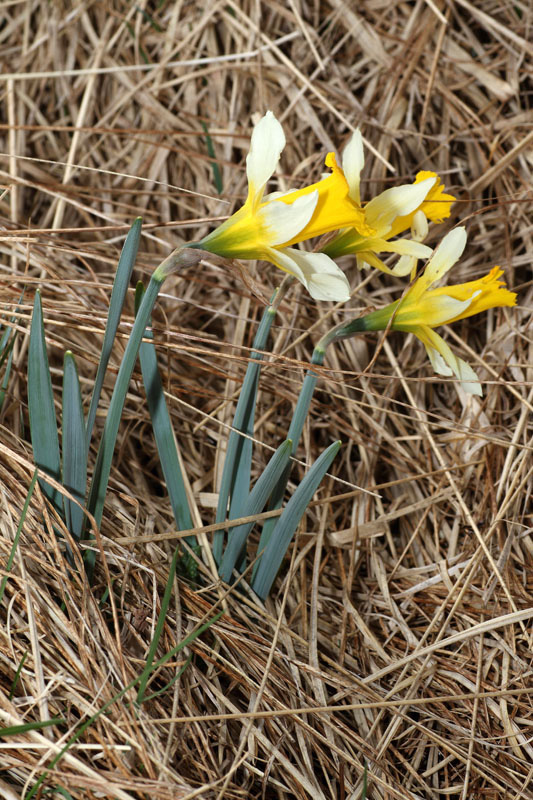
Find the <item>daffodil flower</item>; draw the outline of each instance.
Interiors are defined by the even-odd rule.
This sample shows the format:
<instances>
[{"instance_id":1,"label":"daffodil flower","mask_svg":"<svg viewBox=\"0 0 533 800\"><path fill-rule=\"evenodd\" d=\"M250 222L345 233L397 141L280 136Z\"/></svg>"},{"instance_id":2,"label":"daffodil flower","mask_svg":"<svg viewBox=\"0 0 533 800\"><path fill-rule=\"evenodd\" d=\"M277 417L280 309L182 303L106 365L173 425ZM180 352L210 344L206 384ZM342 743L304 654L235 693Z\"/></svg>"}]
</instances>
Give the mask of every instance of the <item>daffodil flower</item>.
<instances>
[{"instance_id":1,"label":"daffodil flower","mask_svg":"<svg viewBox=\"0 0 533 800\"><path fill-rule=\"evenodd\" d=\"M291 246L297 243L349 225L364 235L371 235L372 229L366 224L364 211L351 200L349 186L332 153L327 156L326 163L332 172L320 181L300 190L264 196L266 185L276 168L286 140L281 125L269 110L254 128L246 164L248 183L248 194L245 205L195 246L227 258L260 259L268 261L294 276L304 284L313 298L323 300L348 300L350 295L348 280L342 271L326 253L308 253Z\"/></svg>"},{"instance_id":2,"label":"daffodil flower","mask_svg":"<svg viewBox=\"0 0 533 800\"><path fill-rule=\"evenodd\" d=\"M445 193L439 177L434 172L422 171L417 174L414 183L386 189L364 206L364 217L368 227L374 229L374 235L366 235L360 230L349 228L344 229L322 249L333 259L348 254L356 254L358 267L362 268L370 265L388 273L403 276L412 271L413 259L430 257L432 249L421 243L421 236L416 237L412 240L395 237L416 225L417 217L439 222L449 216L451 203L456 199ZM360 131L356 130L344 151L342 162L343 171L350 188L350 197L361 208L360 175L365 161ZM379 251L401 254L400 259L394 269L388 268L378 256Z\"/></svg>"},{"instance_id":3,"label":"daffodil flower","mask_svg":"<svg viewBox=\"0 0 533 800\"><path fill-rule=\"evenodd\" d=\"M482 391L477 375L469 365L454 354L447 343L433 330L437 326L457 321L494 307L516 305L516 294L508 290L500 279L503 271L497 266L482 278L462 284L432 288L434 284L446 274L461 256L466 243L466 230L461 227L453 230L444 238L428 263L424 272L405 293L401 299L361 318L338 327L328 340L346 338L357 332L384 330L390 325L391 329L414 333L423 343L436 373L446 376L456 375L466 392L481 395Z\"/></svg>"}]
</instances>

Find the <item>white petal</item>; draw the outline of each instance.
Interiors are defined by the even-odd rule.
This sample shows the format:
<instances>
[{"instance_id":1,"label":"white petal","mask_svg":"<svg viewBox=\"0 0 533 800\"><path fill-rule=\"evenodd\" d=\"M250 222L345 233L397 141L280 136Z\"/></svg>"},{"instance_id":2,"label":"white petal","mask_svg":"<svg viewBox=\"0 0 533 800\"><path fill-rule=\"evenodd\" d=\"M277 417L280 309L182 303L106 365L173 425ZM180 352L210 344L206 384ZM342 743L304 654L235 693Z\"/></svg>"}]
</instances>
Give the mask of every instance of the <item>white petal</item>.
<instances>
[{"instance_id":1,"label":"white petal","mask_svg":"<svg viewBox=\"0 0 533 800\"><path fill-rule=\"evenodd\" d=\"M286 143L282 127L271 111L267 112L254 128L252 133L250 149L246 159L246 169L250 191L253 193L253 203L257 204L262 198L266 184L274 172L278 164L281 153Z\"/></svg>"},{"instance_id":2,"label":"white petal","mask_svg":"<svg viewBox=\"0 0 533 800\"><path fill-rule=\"evenodd\" d=\"M403 255L397 262L392 271L393 274L398 277L404 277L409 274L416 269L417 259L411 256Z\"/></svg>"},{"instance_id":3,"label":"white petal","mask_svg":"<svg viewBox=\"0 0 533 800\"><path fill-rule=\"evenodd\" d=\"M483 392L476 372L471 368L469 364L461 359L457 358L458 370L458 376L461 382L461 385L464 391L471 394L482 396Z\"/></svg>"},{"instance_id":4,"label":"white petal","mask_svg":"<svg viewBox=\"0 0 533 800\"><path fill-rule=\"evenodd\" d=\"M318 189L308 194L301 196L291 204L275 200L266 204L257 213L257 217L260 224L268 229L268 245L273 247L288 242L300 233L310 220L314 212L318 199Z\"/></svg>"},{"instance_id":5,"label":"white petal","mask_svg":"<svg viewBox=\"0 0 533 800\"><path fill-rule=\"evenodd\" d=\"M454 373L460 381L464 391L471 394L482 396L482 391L477 374L466 362L455 356L448 344L433 330L421 325L415 333L423 342L436 373L448 376Z\"/></svg>"},{"instance_id":6,"label":"white petal","mask_svg":"<svg viewBox=\"0 0 533 800\"><path fill-rule=\"evenodd\" d=\"M431 299L430 304L424 303L424 299L421 301L424 307L424 311L428 309L427 314L431 309L431 326L434 327L444 324L463 313L472 303L473 297L462 301L446 295L440 295Z\"/></svg>"},{"instance_id":7,"label":"white petal","mask_svg":"<svg viewBox=\"0 0 533 800\"><path fill-rule=\"evenodd\" d=\"M364 155L362 137L359 128L353 134L351 138L343 152L342 159L342 168L349 186L349 197L360 205L360 174L364 165Z\"/></svg>"},{"instance_id":8,"label":"white petal","mask_svg":"<svg viewBox=\"0 0 533 800\"><path fill-rule=\"evenodd\" d=\"M436 181L435 176L424 180L417 184L409 184L392 188L384 191L368 203L365 209L365 215L369 225L377 230L380 236L386 235L396 217L409 215L421 204Z\"/></svg>"},{"instance_id":9,"label":"white petal","mask_svg":"<svg viewBox=\"0 0 533 800\"><path fill-rule=\"evenodd\" d=\"M424 284L424 290L429 288L443 276L455 264L462 254L466 245L467 235L464 227L458 227L448 233L434 252L433 256L427 265L424 274L420 279Z\"/></svg>"},{"instance_id":10,"label":"white petal","mask_svg":"<svg viewBox=\"0 0 533 800\"><path fill-rule=\"evenodd\" d=\"M427 347L427 352L434 370L438 374L444 376L449 376L453 375L453 370L450 368L441 355L437 350Z\"/></svg>"},{"instance_id":11,"label":"white petal","mask_svg":"<svg viewBox=\"0 0 533 800\"><path fill-rule=\"evenodd\" d=\"M414 241L423 242L428 233L428 220L423 211L419 210L414 213L411 228L411 234Z\"/></svg>"},{"instance_id":12,"label":"white petal","mask_svg":"<svg viewBox=\"0 0 533 800\"><path fill-rule=\"evenodd\" d=\"M422 258L427 259L434 253L430 247L421 243L407 239L399 239L397 240L389 241L385 240L380 248L381 251L386 252L394 252L402 255L411 256L415 258Z\"/></svg>"},{"instance_id":13,"label":"white petal","mask_svg":"<svg viewBox=\"0 0 533 800\"><path fill-rule=\"evenodd\" d=\"M403 277L411 273L413 279L417 264L417 259L421 257L425 258L429 258L434 250L428 247L428 252L421 256L417 254L405 255L401 256L393 270L393 274ZM411 233L412 241L420 243L424 241L428 233L428 221L423 211L419 210L414 214L411 226Z\"/></svg>"},{"instance_id":14,"label":"white petal","mask_svg":"<svg viewBox=\"0 0 533 800\"><path fill-rule=\"evenodd\" d=\"M347 301L350 297L350 287L345 275L332 259L323 253L309 253L292 248L285 248L281 250L276 250L273 256L280 267L292 274L305 285L311 295L315 300Z\"/></svg>"}]
</instances>

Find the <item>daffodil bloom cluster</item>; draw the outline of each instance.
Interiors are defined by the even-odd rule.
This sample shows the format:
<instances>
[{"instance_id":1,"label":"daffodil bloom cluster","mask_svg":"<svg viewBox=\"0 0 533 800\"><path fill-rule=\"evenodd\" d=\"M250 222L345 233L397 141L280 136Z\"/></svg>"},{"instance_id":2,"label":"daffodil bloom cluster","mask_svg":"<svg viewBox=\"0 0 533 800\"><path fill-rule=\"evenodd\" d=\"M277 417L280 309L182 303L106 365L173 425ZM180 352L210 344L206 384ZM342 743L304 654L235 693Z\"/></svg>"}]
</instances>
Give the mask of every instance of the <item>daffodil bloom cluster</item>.
<instances>
[{"instance_id":1,"label":"daffodil bloom cluster","mask_svg":"<svg viewBox=\"0 0 533 800\"><path fill-rule=\"evenodd\" d=\"M445 193L439 177L434 172L422 171L417 174L414 183L387 189L371 200L364 206L364 218L368 228L375 232L369 236L352 227L341 230L337 236L322 249L332 258L355 253L360 268L370 265L388 273L403 276L411 272L415 258L429 258L433 250L420 242L427 232L427 221L440 222L449 216L454 197ZM344 151L342 161L342 168L349 187L349 196L361 208L360 178L364 163L364 156L362 138L359 130L356 130ZM392 270L376 255L380 252L401 254L401 258ZM413 232L413 239L395 238L409 229ZM417 237L416 230L422 231Z\"/></svg>"},{"instance_id":2,"label":"daffodil bloom cluster","mask_svg":"<svg viewBox=\"0 0 533 800\"><path fill-rule=\"evenodd\" d=\"M319 181L299 190L265 195L266 186L276 169L286 142L282 127L270 111L254 127L246 163L248 194L244 205L210 234L190 247L203 249L227 258L260 259L271 262L303 283L314 299L342 301L350 299L349 282L333 259L354 253L359 267L370 266L397 276L413 273L418 258L429 258L425 271L395 303L332 330L321 340L315 352L322 353L331 341L365 331L392 329L412 332L423 342L436 373L447 376L455 375L468 393L481 394L480 382L471 367L455 355L434 328L476 314L493 307L515 305L516 297L500 279L502 272L497 266L485 278L454 286L433 288L434 284L452 267L462 254L466 243L465 228L456 228L444 238L435 252L423 242L430 222L440 222L449 216L454 197L447 193L435 172L419 171L413 183L389 188L362 206L360 186L364 159L362 136L357 129L343 152L341 169L333 153L328 154L325 162L330 172ZM336 232L321 252L307 252L293 246L312 238ZM393 269L385 265L377 253L394 253L400 256ZM411 238L401 236L410 230Z\"/></svg>"},{"instance_id":3,"label":"daffodil bloom cluster","mask_svg":"<svg viewBox=\"0 0 533 800\"><path fill-rule=\"evenodd\" d=\"M497 266L482 278L462 284L433 288L434 284L446 274L461 256L466 244L466 231L461 227L453 230L444 238L428 263L424 272L411 286L400 300L335 329L329 340L349 337L358 332L390 329L414 333L423 343L436 373L446 376L456 375L466 392L481 395L482 391L477 375L469 365L454 354L449 346L434 329L439 325L452 323L495 307L516 305L516 294L508 290L500 279L503 271Z\"/></svg>"},{"instance_id":4,"label":"daffodil bloom cluster","mask_svg":"<svg viewBox=\"0 0 533 800\"><path fill-rule=\"evenodd\" d=\"M313 298L324 300L348 300L350 295L349 284L343 272L326 253L311 253L296 249L292 245L348 225L364 235L372 233L365 221L363 210L352 202L349 196L349 188L343 173L336 163L334 154L329 154L325 162L332 172L320 181L302 189L285 193L274 193L264 196L266 185L276 168L286 140L282 128L272 112L268 112L253 129L250 149L246 161L248 184L248 195L244 206L196 245L201 248L228 258L262 259L273 263L283 270L293 275L304 284Z\"/></svg>"},{"instance_id":5,"label":"daffodil bloom cluster","mask_svg":"<svg viewBox=\"0 0 533 800\"><path fill-rule=\"evenodd\" d=\"M445 194L436 173L420 172L413 184L387 189L362 208L360 194L360 174L365 162L360 131L355 132L343 154L342 169L338 166L334 153L328 153L325 162L331 172L318 182L298 190L265 195L266 185L276 169L286 141L281 125L269 110L254 128L246 164L249 191L245 204L226 221L194 246L228 258L259 259L271 262L303 283L314 299L340 301L349 299L349 285L343 272L332 259L355 252L359 266L369 264L387 272L403 276L411 270L416 258L427 258L433 251L421 242L426 232L421 221L443 219L448 216L453 197ZM312 253L293 247L298 243L335 231L339 234L319 253ZM390 270L378 256L378 252L398 253L401 257L395 268ZM394 238L409 228L413 230L413 240Z\"/></svg>"}]
</instances>

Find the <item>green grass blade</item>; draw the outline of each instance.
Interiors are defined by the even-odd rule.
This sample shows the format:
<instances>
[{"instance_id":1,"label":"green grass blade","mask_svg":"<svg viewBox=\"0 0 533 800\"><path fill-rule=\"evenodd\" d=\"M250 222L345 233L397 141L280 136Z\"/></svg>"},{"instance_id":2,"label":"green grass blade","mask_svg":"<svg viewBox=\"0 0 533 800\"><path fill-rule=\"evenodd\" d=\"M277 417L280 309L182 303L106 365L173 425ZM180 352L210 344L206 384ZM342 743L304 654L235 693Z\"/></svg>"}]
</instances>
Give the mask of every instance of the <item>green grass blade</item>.
<instances>
[{"instance_id":1,"label":"green grass blade","mask_svg":"<svg viewBox=\"0 0 533 800\"><path fill-rule=\"evenodd\" d=\"M10 703L13 700L18 683L23 667L28 655L29 651L27 649L23 655L20 661L15 674L10 691L9 695L9 699Z\"/></svg>"},{"instance_id":2,"label":"green grass blade","mask_svg":"<svg viewBox=\"0 0 533 800\"><path fill-rule=\"evenodd\" d=\"M7 363L5 367L4 373L0 387L0 412L3 406L11 372L13 357L13 352L16 336L16 332L0 358L0 370L7 358Z\"/></svg>"},{"instance_id":3,"label":"green grass blade","mask_svg":"<svg viewBox=\"0 0 533 800\"><path fill-rule=\"evenodd\" d=\"M51 794L58 794L62 796L67 800L74 800L73 796L63 787L57 786L47 788L43 792L43 796Z\"/></svg>"},{"instance_id":4,"label":"green grass blade","mask_svg":"<svg viewBox=\"0 0 533 800\"><path fill-rule=\"evenodd\" d=\"M176 524L179 530L186 530L194 527L190 511L172 426L157 362L157 355L153 341L143 341L139 350L139 357L151 420L163 474L166 482ZM197 546L196 536L188 536L185 541L192 547ZM149 327L145 333L145 339L153 340L152 332ZM140 303L144 292L136 291L136 302Z\"/></svg>"},{"instance_id":5,"label":"green grass blade","mask_svg":"<svg viewBox=\"0 0 533 800\"><path fill-rule=\"evenodd\" d=\"M61 478L59 442L51 379L47 354L40 290L37 290L35 297L31 327L28 360L28 400L31 436L35 463L43 471L59 482ZM44 493L61 513L62 509L62 498L60 493L44 480L39 480Z\"/></svg>"},{"instance_id":6,"label":"green grass blade","mask_svg":"<svg viewBox=\"0 0 533 800\"><path fill-rule=\"evenodd\" d=\"M35 470L22 511L10 552L5 568L5 573L10 573L14 560L16 551L29 506L35 487L38 475L37 470ZM6 584L8 579L8 574L6 574L2 579L0 586L0 604L2 602Z\"/></svg>"},{"instance_id":7,"label":"green grass blade","mask_svg":"<svg viewBox=\"0 0 533 800\"><path fill-rule=\"evenodd\" d=\"M0 412L3 407L12 367L14 345L19 331L13 329L11 325L15 325L17 320L17 316L12 316L10 322L12 324L7 324L0 340L0 368L1 370L7 360L0 388ZM24 295L23 289L15 311L19 311Z\"/></svg>"},{"instance_id":8,"label":"green grass blade","mask_svg":"<svg viewBox=\"0 0 533 800\"><path fill-rule=\"evenodd\" d=\"M223 184L219 166L216 160L216 156L212 140L209 134L207 124L203 121L200 122L206 135L206 143L208 154L213 160L211 164L215 186L218 194L221 195L223 190Z\"/></svg>"},{"instance_id":9,"label":"green grass blade","mask_svg":"<svg viewBox=\"0 0 533 800\"><path fill-rule=\"evenodd\" d=\"M49 773L71 747L96 720L106 712L109 707L123 698L125 694L137 685L144 675L145 669L142 674L134 679L103 705L101 709L83 723L54 757L47 768L43 771L30 791L25 795L24 800L29 800L36 795ZM214 617L193 631L189 635L153 664L150 672L163 666L181 650L193 642L222 616L223 612L218 612Z\"/></svg>"},{"instance_id":10,"label":"green grass blade","mask_svg":"<svg viewBox=\"0 0 533 800\"><path fill-rule=\"evenodd\" d=\"M180 678L184 673L188 667L192 660L192 654L187 657L187 658L184 664L176 674L166 685L149 695L144 697L144 702L148 702L163 694L169 690Z\"/></svg>"},{"instance_id":11,"label":"green grass blade","mask_svg":"<svg viewBox=\"0 0 533 800\"><path fill-rule=\"evenodd\" d=\"M88 414L86 426L87 448L90 443L95 419L105 375L121 315L132 272L139 246L142 224L142 220L139 216L134 222L128 233L120 256L113 286L103 343Z\"/></svg>"},{"instance_id":12,"label":"green grass blade","mask_svg":"<svg viewBox=\"0 0 533 800\"><path fill-rule=\"evenodd\" d=\"M131 332L119 370L102 435L95 466L87 503L87 509L93 515L98 526L101 522L117 434L127 391L143 335L150 318L155 301L165 278L164 275L154 273L145 293ZM94 560L94 551L88 551L87 561L90 568Z\"/></svg>"},{"instance_id":13,"label":"green grass blade","mask_svg":"<svg viewBox=\"0 0 533 800\"><path fill-rule=\"evenodd\" d=\"M141 676L137 696L137 701L139 704L143 702L148 681L152 671L152 667L162 633L166 617L172 594L179 552L179 547L176 547L171 564L163 598L161 602L161 606L153 637L146 660L145 667Z\"/></svg>"},{"instance_id":14,"label":"green grass blade","mask_svg":"<svg viewBox=\"0 0 533 800\"><path fill-rule=\"evenodd\" d=\"M297 527L307 507L325 474L329 468L340 447L341 442L335 442L322 453L309 470L289 501L276 526L260 560L256 575L252 582L252 588L263 601L267 597Z\"/></svg>"},{"instance_id":15,"label":"green grass blade","mask_svg":"<svg viewBox=\"0 0 533 800\"><path fill-rule=\"evenodd\" d=\"M31 731L38 730L55 725L66 723L65 719L57 717L52 719L39 721L0 728L0 738L15 735L24 734Z\"/></svg>"},{"instance_id":16,"label":"green grass blade","mask_svg":"<svg viewBox=\"0 0 533 800\"><path fill-rule=\"evenodd\" d=\"M230 518L242 516L242 509L249 492L253 442L248 437L252 437L253 431L261 362L263 358L261 351L266 350L268 338L277 310L275 303L277 292L273 296L270 304L265 310L254 339L251 360L248 365L237 404L231 432L229 436L219 494L216 517L216 523L226 520L229 499L231 499L230 508ZM216 563L220 565L223 543L223 532L215 532L213 540L213 555Z\"/></svg>"},{"instance_id":17,"label":"green grass blade","mask_svg":"<svg viewBox=\"0 0 533 800\"><path fill-rule=\"evenodd\" d=\"M84 507L87 478L87 447L85 423L78 374L74 357L68 350L64 358L62 436L63 476L63 485L83 507ZM64 498L65 518L68 529L77 541L81 538L84 522L84 510L66 497Z\"/></svg>"},{"instance_id":18,"label":"green grass blade","mask_svg":"<svg viewBox=\"0 0 533 800\"><path fill-rule=\"evenodd\" d=\"M0 738L27 733L31 731L38 730L55 725L66 723L66 719L58 717L52 719L39 721L17 725L9 726L0 728Z\"/></svg>"},{"instance_id":19,"label":"green grass blade","mask_svg":"<svg viewBox=\"0 0 533 800\"><path fill-rule=\"evenodd\" d=\"M291 440L286 440L273 455L248 497L243 508L243 516L251 516L262 511L281 473L287 464L291 454L292 444ZM229 535L228 543L223 556L219 572L220 576L225 582L229 582L234 568L244 547L247 538L254 524L253 521L235 527Z\"/></svg>"}]
</instances>

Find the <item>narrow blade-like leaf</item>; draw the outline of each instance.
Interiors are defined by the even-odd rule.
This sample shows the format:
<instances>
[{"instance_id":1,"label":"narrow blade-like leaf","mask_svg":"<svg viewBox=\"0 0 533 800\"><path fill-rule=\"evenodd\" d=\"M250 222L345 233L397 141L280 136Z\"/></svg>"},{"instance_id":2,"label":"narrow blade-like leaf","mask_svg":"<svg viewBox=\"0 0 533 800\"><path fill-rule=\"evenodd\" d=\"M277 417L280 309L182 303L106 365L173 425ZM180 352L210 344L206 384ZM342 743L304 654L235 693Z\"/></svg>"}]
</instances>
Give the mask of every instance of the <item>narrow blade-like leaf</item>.
<instances>
[{"instance_id":1,"label":"narrow blade-like leaf","mask_svg":"<svg viewBox=\"0 0 533 800\"><path fill-rule=\"evenodd\" d=\"M14 345L18 332L14 327L17 321L17 317L13 315L7 324L0 340L0 370L4 370L0 388L0 412L3 407L12 367ZM16 309L18 311L24 295L24 289L19 299Z\"/></svg>"},{"instance_id":2,"label":"narrow blade-like leaf","mask_svg":"<svg viewBox=\"0 0 533 800\"><path fill-rule=\"evenodd\" d=\"M38 467L57 481L61 481L60 466L60 456L57 423L53 397L52 386L46 347L40 290L36 291L31 327L28 360L28 400L31 436L35 462ZM60 493L44 480L39 480L43 491L58 510L62 512L62 499Z\"/></svg>"},{"instance_id":3,"label":"narrow blade-like leaf","mask_svg":"<svg viewBox=\"0 0 533 800\"><path fill-rule=\"evenodd\" d=\"M261 512L279 477L286 465L290 456L292 445L291 440L286 440L273 455L262 474L259 478L244 504L242 516L251 516ZM237 526L230 532L228 542L219 571L220 576L225 582L229 582L232 572L244 546L247 538L254 524L253 521Z\"/></svg>"},{"instance_id":4,"label":"narrow blade-like leaf","mask_svg":"<svg viewBox=\"0 0 533 800\"><path fill-rule=\"evenodd\" d=\"M292 456L296 452L318 378L317 374L309 370L306 374L289 428L288 437L293 441ZM291 471L292 464L290 460L278 481L269 500L268 510L275 510L281 507ZM265 519L261 536L259 552L266 547L274 529L278 522L276 518ZM257 572L260 562L256 562L253 574Z\"/></svg>"},{"instance_id":5,"label":"narrow blade-like leaf","mask_svg":"<svg viewBox=\"0 0 533 800\"><path fill-rule=\"evenodd\" d=\"M103 343L88 414L86 428L87 445L90 444L94 422L100 398L105 375L125 300L139 246L142 224L142 218L138 217L130 228L121 253L114 281L110 302Z\"/></svg>"},{"instance_id":6,"label":"narrow blade-like leaf","mask_svg":"<svg viewBox=\"0 0 533 800\"><path fill-rule=\"evenodd\" d=\"M149 321L154 304L165 277L164 275L154 273L145 293L131 332L119 370L105 423L99 448L87 502L87 509L93 515L98 526L101 522L115 445L124 402L142 338L146 327ZM87 559L90 565L94 557L93 551L88 551Z\"/></svg>"},{"instance_id":7,"label":"narrow blade-like leaf","mask_svg":"<svg viewBox=\"0 0 533 800\"><path fill-rule=\"evenodd\" d=\"M16 552L24 523L37 480L37 470L35 470L28 492L21 515L7 561L7 562L3 568L6 574L4 576L0 584L0 605L2 602L9 574L13 565Z\"/></svg>"},{"instance_id":8,"label":"narrow blade-like leaf","mask_svg":"<svg viewBox=\"0 0 533 800\"><path fill-rule=\"evenodd\" d=\"M69 351L64 356L62 433L63 485L83 507L84 505L87 475L87 447L85 425L79 380L74 355ZM81 508L65 496L64 501L66 525L73 536L77 541L81 538L84 521L84 514Z\"/></svg>"},{"instance_id":9,"label":"narrow blade-like leaf","mask_svg":"<svg viewBox=\"0 0 533 800\"><path fill-rule=\"evenodd\" d=\"M226 518L228 510L228 500L231 499L230 518L242 516L242 508L249 491L252 455L252 439L253 431L261 362L263 358L262 352L266 349L269 333L278 308L274 305L275 293L270 304L265 310L254 339L251 360L248 365L237 404L231 432L229 436L217 506L216 521L221 522ZM213 553L215 561L219 565L222 556L223 532L215 532L213 542Z\"/></svg>"},{"instance_id":10,"label":"narrow blade-like leaf","mask_svg":"<svg viewBox=\"0 0 533 800\"><path fill-rule=\"evenodd\" d=\"M139 357L152 425L163 473L167 486L176 524L179 530L185 530L194 528L191 515L175 439L158 366L156 350L152 341L143 341L139 350ZM196 537L190 536L185 540L192 547L197 545ZM151 329L147 327L144 339L153 340L153 335ZM138 287L136 295L136 302L140 302L143 296Z\"/></svg>"},{"instance_id":11,"label":"narrow blade-like leaf","mask_svg":"<svg viewBox=\"0 0 533 800\"><path fill-rule=\"evenodd\" d=\"M111 698L93 715L80 724L76 730L68 740L54 756L47 767L41 770L39 777L34 785L25 796L23 800L31 800L38 792L50 772L67 752L71 749L72 745L81 738L87 729L115 703L120 701L127 693L143 679L145 670L151 672L165 664L174 657L183 649L191 644L203 633L221 617L223 612L217 612L212 618L189 633L186 637L152 665L144 670L142 674L134 679Z\"/></svg>"},{"instance_id":12,"label":"narrow blade-like leaf","mask_svg":"<svg viewBox=\"0 0 533 800\"><path fill-rule=\"evenodd\" d=\"M330 466L340 447L341 442L335 442L324 451L311 467L294 493L282 514L260 559L259 565L255 577L252 581L252 588L260 598L264 600L268 594L298 525L306 509L321 481Z\"/></svg>"}]
</instances>

